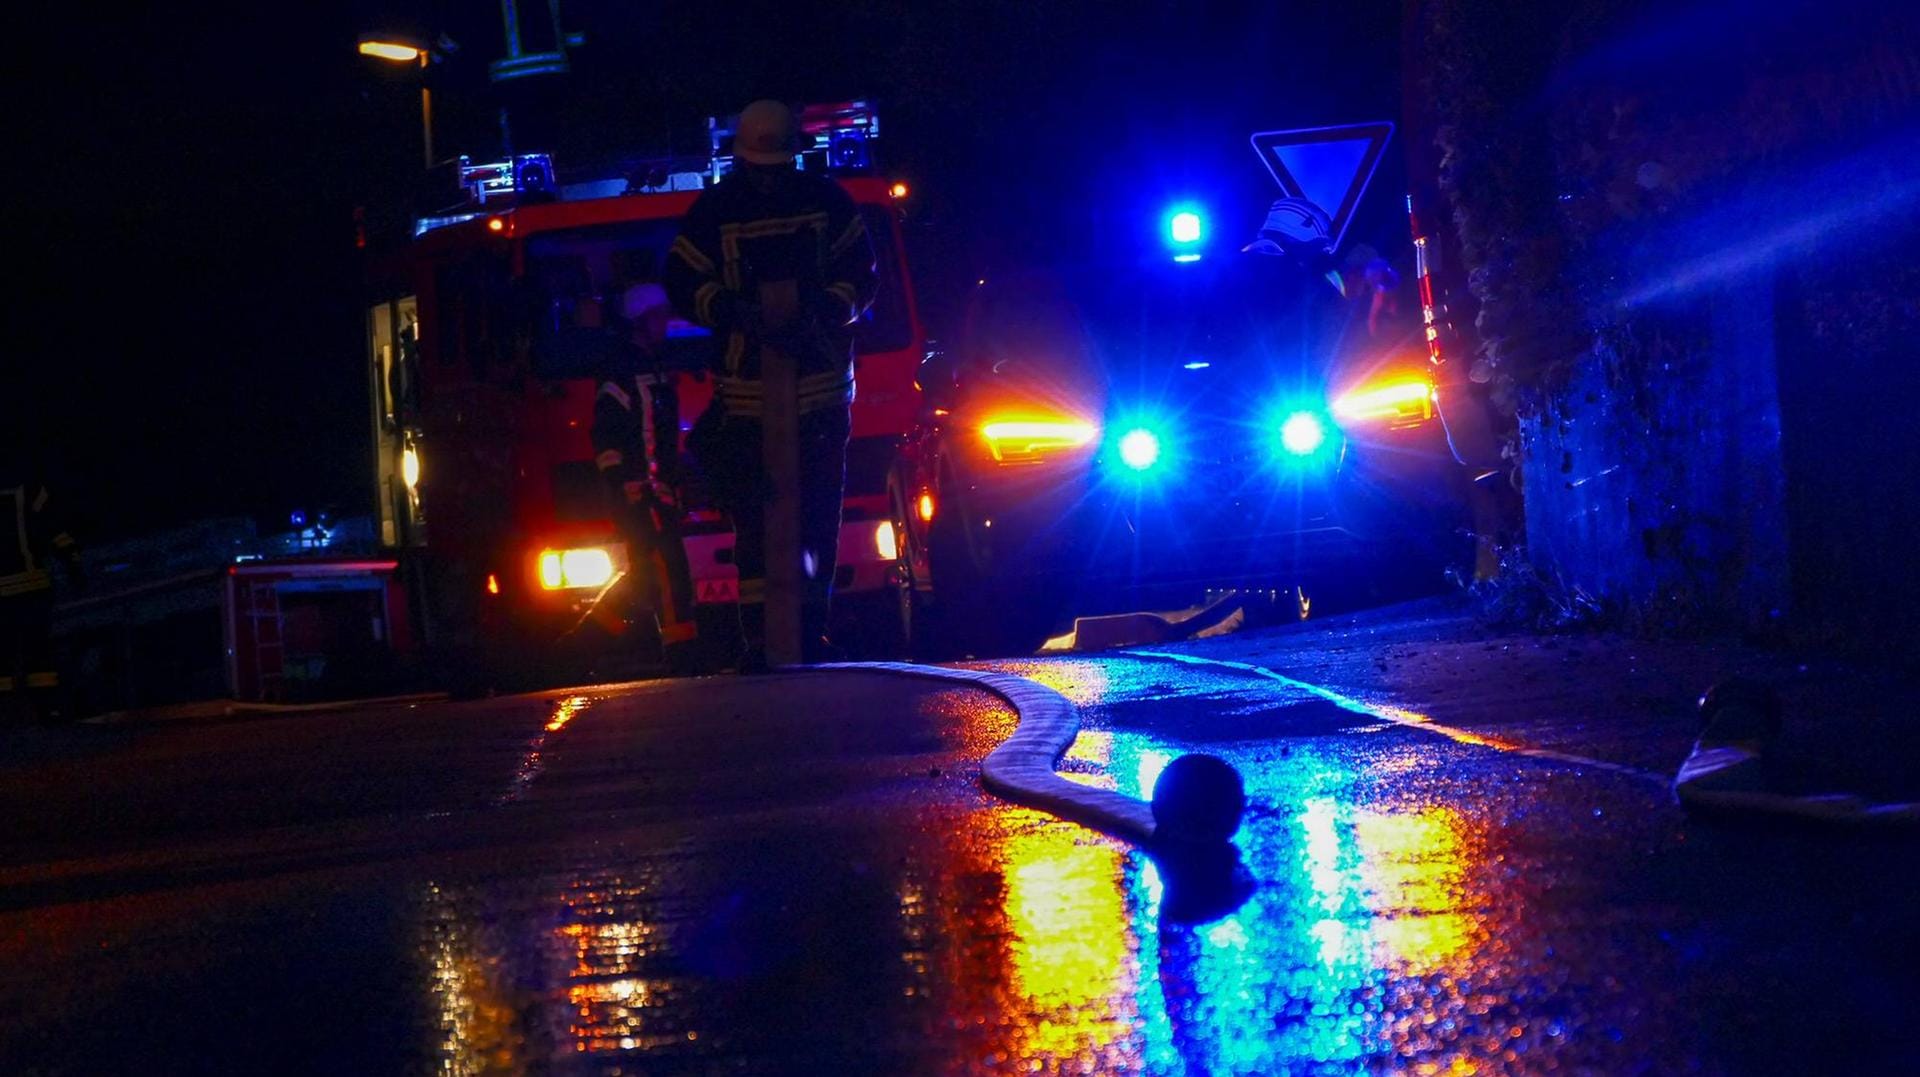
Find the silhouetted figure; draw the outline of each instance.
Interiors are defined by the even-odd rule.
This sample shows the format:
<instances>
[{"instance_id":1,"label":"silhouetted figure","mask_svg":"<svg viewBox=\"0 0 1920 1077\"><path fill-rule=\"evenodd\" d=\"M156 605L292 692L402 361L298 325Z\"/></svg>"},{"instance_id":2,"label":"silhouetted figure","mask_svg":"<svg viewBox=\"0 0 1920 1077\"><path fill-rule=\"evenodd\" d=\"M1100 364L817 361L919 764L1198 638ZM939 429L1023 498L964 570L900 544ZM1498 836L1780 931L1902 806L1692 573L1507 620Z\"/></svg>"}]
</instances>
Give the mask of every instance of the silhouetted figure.
<instances>
[{"instance_id":1,"label":"silhouetted figure","mask_svg":"<svg viewBox=\"0 0 1920 1077\"><path fill-rule=\"evenodd\" d=\"M0 622L0 693L26 697L32 710L49 719L62 716L62 687L52 645L54 597L52 563L60 560L76 584L80 576L77 545L67 530L62 503L52 494L42 468L25 461L10 464L0 478Z\"/></svg>"},{"instance_id":2,"label":"silhouetted figure","mask_svg":"<svg viewBox=\"0 0 1920 1077\"><path fill-rule=\"evenodd\" d=\"M797 566L782 555L771 576L778 583L798 577L800 654L810 662L831 654L826 635L836 557L853 386L852 325L870 304L877 281L864 221L847 193L831 179L793 167L802 134L791 111L777 102L759 101L742 111L735 138L733 171L694 201L667 259L666 283L676 311L722 338L715 354L716 394L690 442L718 501L735 523L741 629L746 645L745 669L765 665L768 652L769 534L798 542ZM797 475L783 476L768 461L789 458ZM778 488L790 482L792 502L778 499ZM786 422L788 443L770 433Z\"/></svg>"}]
</instances>

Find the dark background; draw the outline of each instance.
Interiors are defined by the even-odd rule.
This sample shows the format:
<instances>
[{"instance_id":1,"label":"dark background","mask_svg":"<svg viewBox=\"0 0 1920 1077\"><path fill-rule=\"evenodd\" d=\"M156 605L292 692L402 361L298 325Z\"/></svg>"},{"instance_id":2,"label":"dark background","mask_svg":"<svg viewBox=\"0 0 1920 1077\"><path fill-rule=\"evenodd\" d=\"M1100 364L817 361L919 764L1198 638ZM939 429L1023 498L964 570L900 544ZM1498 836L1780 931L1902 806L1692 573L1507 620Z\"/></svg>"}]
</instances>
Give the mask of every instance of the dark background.
<instances>
[{"instance_id":1,"label":"dark background","mask_svg":"<svg viewBox=\"0 0 1920 1077\"><path fill-rule=\"evenodd\" d=\"M18 422L51 449L91 537L136 534L215 513L252 514L272 525L294 508L362 511L368 465L355 207L365 207L375 243L406 216L421 178L417 72L356 55L358 33L384 27L446 32L461 49L432 72L439 155L497 153L499 94L485 83L486 64L504 53L498 6L490 3L162 6L144 10L43 10L17 32L39 45L15 95L27 153L16 158L13 220L26 241L16 264L15 338L5 380ZM882 109L885 165L914 184L914 262L934 323L959 282L997 259L1066 255L1098 230L1157 227L1167 198L1219 194L1252 229L1271 195L1245 138L1254 129L1393 118L1398 108L1398 3L1386 0L1325 5L1024 2L655 4L570 0L564 25L587 35L569 76L514 91L515 149L552 151L563 171L641 153L699 151L706 117L762 95L813 101L868 96ZM1406 234L1391 173L1383 171L1356 237L1385 247Z\"/></svg>"}]
</instances>

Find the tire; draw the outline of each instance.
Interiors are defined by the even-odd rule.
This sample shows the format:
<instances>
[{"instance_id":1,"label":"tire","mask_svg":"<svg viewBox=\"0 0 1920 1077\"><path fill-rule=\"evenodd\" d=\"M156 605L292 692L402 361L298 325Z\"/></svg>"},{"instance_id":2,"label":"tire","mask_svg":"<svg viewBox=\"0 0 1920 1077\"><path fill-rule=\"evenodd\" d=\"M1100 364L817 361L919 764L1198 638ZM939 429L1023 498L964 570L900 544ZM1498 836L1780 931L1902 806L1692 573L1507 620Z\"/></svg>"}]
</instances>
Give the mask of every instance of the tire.
<instances>
[{"instance_id":1,"label":"tire","mask_svg":"<svg viewBox=\"0 0 1920 1077\"><path fill-rule=\"evenodd\" d=\"M910 659L911 616L901 611L901 588L892 584L880 591L836 599L834 605L834 623L838 628L831 636L845 650L850 659L867 661L894 661Z\"/></svg>"},{"instance_id":2,"label":"tire","mask_svg":"<svg viewBox=\"0 0 1920 1077\"><path fill-rule=\"evenodd\" d=\"M1048 639L1061 605L1058 594L1018 584L981 570L958 511L935 519L929 534L933 584L930 636L939 657L985 657L1027 655L1034 652Z\"/></svg>"},{"instance_id":3,"label":"tire","mask_svg":"<svg viewBox=\"0 0 1920 1077\"><path fill-rule=\"evenodd\" d=\"M914 573L906 500L899 483L890 483L889 502L896 534L900 536L895 568L889 583L893 610L891 619L896 647L894 657L908 661L931 661L942 657L935 613L930 609Z\"/></svg>"}]
</instances>

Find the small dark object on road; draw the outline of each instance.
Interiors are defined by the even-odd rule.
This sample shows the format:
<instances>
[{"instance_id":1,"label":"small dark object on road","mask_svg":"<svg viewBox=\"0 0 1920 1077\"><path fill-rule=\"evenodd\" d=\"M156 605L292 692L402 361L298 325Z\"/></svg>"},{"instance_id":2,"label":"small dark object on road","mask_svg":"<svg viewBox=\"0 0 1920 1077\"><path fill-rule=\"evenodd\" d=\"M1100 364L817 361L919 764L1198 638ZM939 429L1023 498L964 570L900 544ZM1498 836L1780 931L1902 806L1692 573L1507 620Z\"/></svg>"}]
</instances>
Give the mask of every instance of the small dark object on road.
<instances>
[{"instance_id":1,"label":"small dark object on road","mask_svg":"<svg viewBox=\"0 0 1920 1077\"><path fill-rule=\"evenodd\" d=\"M1229 763L1213 755L1192 754L1178 757L1165 767L1155 785L1151 804L1155 825L1155 844L1208 845L1228 842L1238 830L1246 804L1242 777Z\"/></svg>"},{"instance_id":2,"label":"small dark object on road","mask_svg":"<svg viewBox=\"0 0 1920 1077\"><path fill-rule=\"evenodd\" d=\"M1780 734L1783 721L1782 706L1779 696L1769 685L1755 679L1735 677L1714 684L1699 698L1698 709L1703 729L1709 732L1713 741L1721 743L1736 741L1770 741Z\"/></svg>"}]
</instances>

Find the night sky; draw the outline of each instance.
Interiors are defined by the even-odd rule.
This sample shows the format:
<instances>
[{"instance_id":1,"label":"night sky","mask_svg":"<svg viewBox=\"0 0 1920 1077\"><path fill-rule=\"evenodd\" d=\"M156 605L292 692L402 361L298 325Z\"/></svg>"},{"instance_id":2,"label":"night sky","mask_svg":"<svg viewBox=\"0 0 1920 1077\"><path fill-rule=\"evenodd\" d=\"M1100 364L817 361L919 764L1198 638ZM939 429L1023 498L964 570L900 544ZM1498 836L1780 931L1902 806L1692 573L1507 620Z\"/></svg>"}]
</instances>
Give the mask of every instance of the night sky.
<instances>
[{"instance_id":1,"label":"night sky","mask_svg":"<svg viewBox=\"0 0 1920 1077\"><path fill-rule=\"evenodd\" d=\"M403 219L422 179L415 73L358 57L353 46L363 28L411 27L447 33L461 49L434 73L438 150L484 158L498 150L497 94L485 84L485 64L503 53L497 4L468 4L174 5L87 20L56 10L17 30L22 39L74 45L39 50L15 97L39 104L15 112L28 149L13 172L12 218L27 240L6 384L20 422L52 449L84 527L95 538L137 534L215 514L253 515L270 525L295 508L363 512L369 468L354 207L364 205L375 228ZM564 23L587 36L570 75L512 99L516 149L551 149L562 169L702 145L705 116L762 95L816 101L867 95L882 108L887 166L914 182L923 241L912 251L923 293L944 289L1007 249L1042 258L1071 247L1073 228L1150 214L1156 200L1256 168L1245 134L1263 128L1394 118L1398 104L1398 2L1215 5L1202 17L1181 4L1000 2L854 3L646 4L569 0ZM1375 195L1374 242L1392 240L1391 197Z\"/></svg>"}]
</instances>

